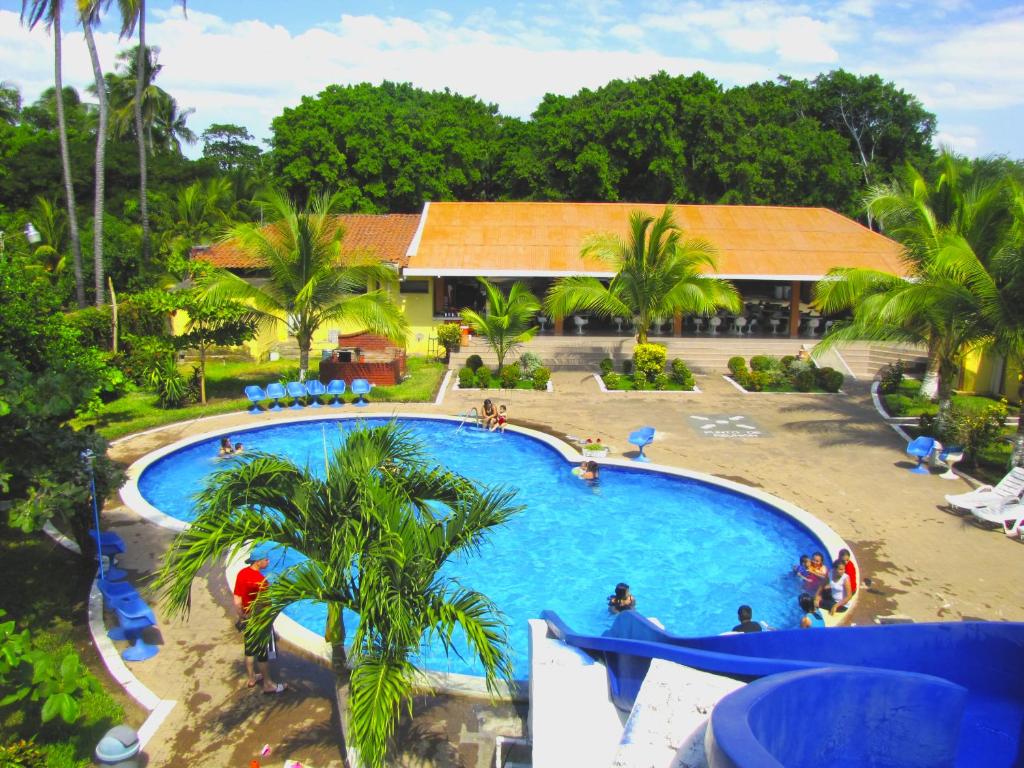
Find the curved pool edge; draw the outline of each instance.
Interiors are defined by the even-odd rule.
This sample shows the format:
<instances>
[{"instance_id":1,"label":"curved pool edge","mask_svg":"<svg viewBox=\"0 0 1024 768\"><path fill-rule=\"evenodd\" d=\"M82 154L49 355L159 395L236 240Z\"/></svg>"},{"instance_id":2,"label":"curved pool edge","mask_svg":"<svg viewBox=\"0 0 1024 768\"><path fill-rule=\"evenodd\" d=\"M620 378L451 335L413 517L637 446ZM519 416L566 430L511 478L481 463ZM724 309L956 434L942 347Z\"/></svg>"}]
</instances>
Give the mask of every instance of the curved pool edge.
<instances>
[{"instance_id":1,"label":"curved pool edge","mask_svg":"<svg viewBox=\"0 0 1024 768\"><path fill-rule=\"evenodd\" d=\"M162 512L143 498L137 483L147 467L171 453L204 440L275 426L310 421L339 421L357 419L401 419L464 422L464 417L395 411L390 413L301 413L289 418L245 426L222 427L181 439L146 454L135 461L127 469L127 480L118 493L125 506L149 522L175 532L187 530L189 524ZM840 549L853 551L829 525L797 505L754 487L701 472L648 462L640 464L625 458L607 458L599 460L600 464L640 471L653 471L703 482L757 499L793 520L820 541L827 550L830 561L836 558ZM275 628L282 640L326 665L331 661L326 642L321 636L282 613L275 622ZM426 671L425 676L433 687L442 692L479 697L491 697L481 677L461 674ZM507 429L535 439L552 448L572 465L584 459L581 453L559 438L530 428L508 424ZM527 680L516 680L512 689L499 692L499 698L521 701L527 700ZM244 559L241 554L224 569L229 588ZM835 617L835 624L844 624L859 600L859 588L848 603L850 610ZM856 556L852 555L853 560L860 573Z\"/></svg>"}]
</instances>

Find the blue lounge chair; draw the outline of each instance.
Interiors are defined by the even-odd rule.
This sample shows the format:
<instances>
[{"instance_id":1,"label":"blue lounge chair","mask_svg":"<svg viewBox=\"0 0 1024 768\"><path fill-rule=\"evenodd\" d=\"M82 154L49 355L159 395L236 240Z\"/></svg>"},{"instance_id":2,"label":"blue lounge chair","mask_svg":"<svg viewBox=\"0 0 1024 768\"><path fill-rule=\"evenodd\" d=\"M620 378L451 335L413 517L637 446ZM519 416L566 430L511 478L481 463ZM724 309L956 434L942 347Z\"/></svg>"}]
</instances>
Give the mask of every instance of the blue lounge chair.
<instances>
[{"instance_id":1,"label":"blue lounge chair","mask_svg":"<svg viewBox=\"0 0 1024 768\"><path fill-rule=\"evenodd\" d=\"M268 410L273 411L277 411L282 410L282 406L277 402L287 396L284 386L277 382L269 384L266 390L266 396L274 401Z\"/></svg>"},{"instance_id":2,"label":"blue lounge chair","mask_svg":"<svg viewBox=\"0 0 1024 768\"><path fill-rule=\"evenodd\" d=\"M651 427L643 427L629 434L628 442L638 447L639 451L638 455L634 459L635 461L644 462L650 461L644 454L644 448L653 441L655 433L655 429Z\"/></svg>"},{"instance_id":3,"label":"blue lounge chair","mask_svg":"<svg viewBox=\"0 0 1024 768\"><path fill-rule=\"evenodd\" d=\"M917 474L929 474L928 470L924 465L924 461L933 453L935 446L935 438L924 436L919 436L909 443L906 450L907 454L917 458L917 464L910 471Z\"/></svg>"},{"instance_id":4,"label":"blue lounge chair","mask_svg":"<svg viewBox=\"0 0 1024 768\"><path fill-rule=\"evenodd\" d=\"M249 412L254 414L262 412L257 403L267 399L267 395L262 388L256 385L250 385L245 388L244 392L246 396L252 404L252 406L249 410Z\"/></svg>"},{"instance_id":5,"label":"blue lounge chair","mask_svg":"<svg viewBox=\"0 0 1024 768\"><path fill-rule=\"evenodd\" d=\"M317 378L306 382L306 390L309 397L309 407L318 408L322 405L320 398L326 391L324 386Z\"/></svg>"},{"instance_id":6,"label":"blue lounge chair","mask_svg":"<svg viewBox=\"0 0 1024 768\"><path fill-rule=\"evenodd\" d=\"M371 390L371 386L367 379L353 379L351 387L351 391L356 397L354 404L357 406L367 406L368 402L365 397Z\"/></svg>"},{"instance_id":7,"label":"blue lounge chair","mask_svg":"<svg viewBox=\"0 0 1024 768\"><path fill-rule=\"evenodd\" d=\"M299 400L307 395L307 391L306 387L303 383L296 381L287 383L287 395L293 399L293 403L290 407L293 409L300 409L303 407Z\"/></svg>"},{"instance_id":8,"label":"blue lounge chair","mask_svg":"<svg viewBox=\"0 0 1024 768\"><path fill-rule=\"evenodd\" d=\"M326 394L333 396L329 404L333 407L338 407L344 404L343 395L346 390L346 382L343 380L332 380L327 384Z\"/></svg>"}]
</instances>

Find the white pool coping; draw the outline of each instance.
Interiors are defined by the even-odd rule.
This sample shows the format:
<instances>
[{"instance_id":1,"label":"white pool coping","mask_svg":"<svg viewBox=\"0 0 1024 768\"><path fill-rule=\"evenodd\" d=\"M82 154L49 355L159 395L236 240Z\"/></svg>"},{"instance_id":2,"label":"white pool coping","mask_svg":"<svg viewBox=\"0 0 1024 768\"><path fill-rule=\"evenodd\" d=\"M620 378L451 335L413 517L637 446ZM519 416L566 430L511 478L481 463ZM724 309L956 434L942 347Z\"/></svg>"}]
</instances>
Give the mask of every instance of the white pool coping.
<instances>
[{"instance_id":1,"label":"white pool coping","mask_svg":"<svg viewBox=\"0 0 1024 768\"><path fill-rule=\"evenodd\" d=\"M188 529L188 523L163 513L144 500L138 487L138 481L146 468L163 457L192 444L229 434L305 421L340 421L364 418L388 418L418 420L438 420L459 423L465 420L459 416L433 415L395 411L390 414L324 413L319 408L312 413L297 413L294 418L244 426L223 427L179 440L145 455L133 463L127 470L128 479L119 492L125 506L156 525L179 532ZM831 561L836 559L841 548L852 550L832 528L805 510L792 503L756 488L701 472L647 462L642 463L622 458L606 458L598 461L603 465L623 467L643 471L653 471L702 482L752 497L772 507L799 524L823 544ZM326 664L330 662L329 646L323 638L282 613L274 624L279 637ZM484 697L490 697L482 677L452 673L428 672L427 678L432 686L447 693ZM578 464L583 458L581 453L556 437L536 430L510 424L506 428L537 440L553 448L570 464ZM529 681L517 680L512 688L499 691L499 697L525 701ZM245 562L242 552L226 565L225 575L231 588L235 576ZM848 604L851 610L856 605L860 592L859 588ZM839 616L837 623L844 623L848 616L849 612ZM852 556L854 563L859 568L856 558Z\"/></svg>"}]
</instances>

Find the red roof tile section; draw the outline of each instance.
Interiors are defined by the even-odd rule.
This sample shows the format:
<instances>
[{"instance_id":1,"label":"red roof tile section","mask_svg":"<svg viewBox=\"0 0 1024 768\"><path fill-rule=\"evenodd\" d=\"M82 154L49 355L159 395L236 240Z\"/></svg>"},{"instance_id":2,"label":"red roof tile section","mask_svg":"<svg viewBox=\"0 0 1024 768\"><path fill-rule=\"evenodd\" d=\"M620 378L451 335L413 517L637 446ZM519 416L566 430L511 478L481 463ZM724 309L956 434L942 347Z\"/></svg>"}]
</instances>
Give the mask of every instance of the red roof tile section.
<instances>
[{"instance_id":1,"label":"red roof tile section","mask_svg":"<svg viewBox=\"0 0 1024 768\"><path fill-rule=\"evenodd\" d=\"M440 203L429 203L419 245L407 264L406 274L431 275L553 275L584 272L607 275L609 266L580 258L580 247L587 236L597 233L627 234L629 213L639 208L657 217L665 207L661 204L599 203ZM757 206L672 205L676 220L687 236L707 239L718 248L718 275L770 279L818 278L836 266L867 267L904 275L906 271L900 259L901 245L829 209Z\"/></svg>"},{"instance_id":2,"label":"red roof tile section","mask_svg":"<svg viewBox=\"0 0 1024 768\"><path fill-rule=\"evenodd\" d=\"M342 245L342 253L367 252L374 253L383 261L405 266L407 250L420 222L420 214L342 214L337 217L346 230ZM224 242L205 248L193 249L193 257L205 260L216 266L228 269L257 269L263 266L258 260L253 258L228 242Z\"/></svg>"}]
</instances>

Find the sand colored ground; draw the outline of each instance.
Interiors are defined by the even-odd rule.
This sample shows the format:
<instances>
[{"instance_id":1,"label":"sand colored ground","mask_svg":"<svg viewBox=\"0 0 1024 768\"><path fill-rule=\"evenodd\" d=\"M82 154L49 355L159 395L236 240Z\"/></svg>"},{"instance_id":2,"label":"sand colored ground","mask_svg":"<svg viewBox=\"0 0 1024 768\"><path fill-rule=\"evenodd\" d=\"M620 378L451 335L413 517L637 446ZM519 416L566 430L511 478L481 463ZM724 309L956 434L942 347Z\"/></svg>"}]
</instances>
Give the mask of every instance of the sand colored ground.
<instances>
[{"instance_id":1,"label":"sand colored ground","mask_svg":"<svg viewBox=\"0 0 1024 768\"><path fill-rule=\"evenodd\" d=\"M654 462L697 470L751 485L796 503L834 528L852 547L871 586L865 589L851 621L866 625L880 615L903 615L918 621L973 619L1024 620L1024 608L1015 596L1024 575L1024 548L999 532L985 530L944 510L943 494L969 490L969 483L912 474L904 443L873 410L866 382L846 386L846 395L743 395L719 377L698 377L699 395L602 394L590 374L557 372L554 393L516 392L494 398L510 407L511 421L557 434L598 438L629 456L628 431L645 424L657 428L657 440L646 451ZM239 641L222 572L218 570L193 589L194 604L189 621L169 621L161 614L162 653L153 660L132 669L159 696L180 702L147 750L151 766L246 766L265 743L274 749L272 766L291 756L317 768L340 765L330 673L285 651L278 672L295 690L276 698L246 689ZM441 696L418 698L414 720L403 723L398 736L406 751L395 765L493 766L494 735L521 735L526 707ZM120 442L111 452L129 463L154 449L187 436L216 429L269 423L289 417L287 411L256 416L240 413L175 426ZM153 570L171 535L120 507L107 512L108 524L130 543L124 564L138 580ZM448 392L442 406L375 404L361 411L367 414L401 412L456 414L481 401L479 392ZM752 439L711 438L699 434L700 416L743 416L766 435Z\"/></svg>"}]
</instances>

